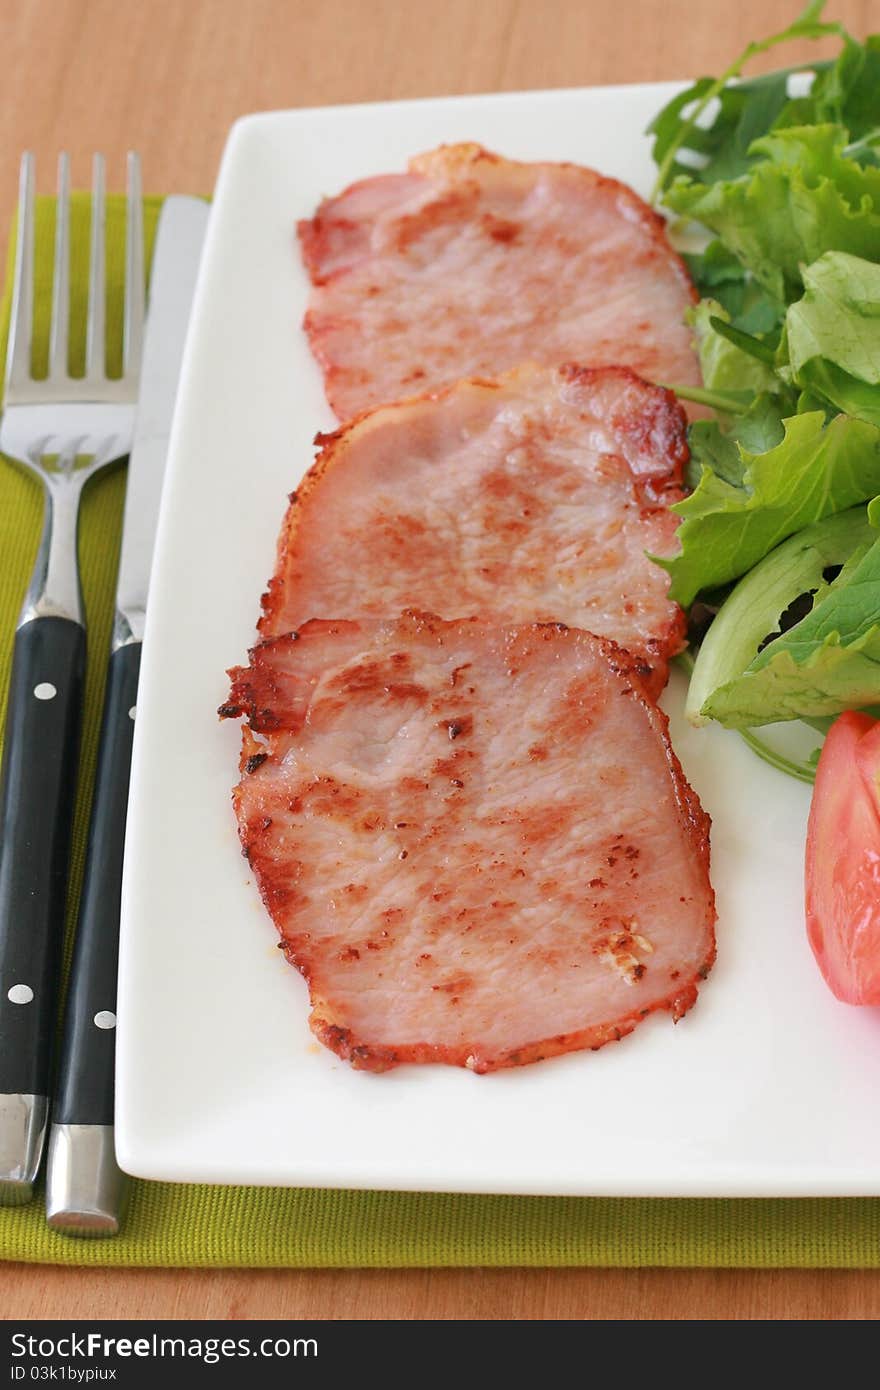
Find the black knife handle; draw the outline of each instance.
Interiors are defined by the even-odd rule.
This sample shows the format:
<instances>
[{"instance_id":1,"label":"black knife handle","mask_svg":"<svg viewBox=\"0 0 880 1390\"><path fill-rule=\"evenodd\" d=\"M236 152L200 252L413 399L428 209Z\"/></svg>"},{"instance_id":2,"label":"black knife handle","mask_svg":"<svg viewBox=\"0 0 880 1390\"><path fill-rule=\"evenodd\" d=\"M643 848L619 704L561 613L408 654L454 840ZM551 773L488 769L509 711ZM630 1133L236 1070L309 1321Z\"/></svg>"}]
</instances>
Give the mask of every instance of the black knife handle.
<instances>
[{"instance_id":1,"label":"black knife handle","mask_svg":"<svg viewBox=\"0 0 880 1390\"><path fill-rule=\"evenodd\" d=\"M132 746L141 650L141 643L130 643L113 652L109 663L84 876L66 1010L52 1123L61 1124L113 1125L114 1110L115 1022L122 868Z\"/></svg>"},{"instance_id":2,"label":"black knife handle","mask_svg":"<svg viewBox=\"0 0 880 1390\"><path fill-rule=\"evenodd\" d=\"M85 665L85 631L78 623L64 617L38 617L19 627L15 638L0 788L0 1093L48 1095L64 924L67 872L75 798Z\"/></svg>"}]
</instances>

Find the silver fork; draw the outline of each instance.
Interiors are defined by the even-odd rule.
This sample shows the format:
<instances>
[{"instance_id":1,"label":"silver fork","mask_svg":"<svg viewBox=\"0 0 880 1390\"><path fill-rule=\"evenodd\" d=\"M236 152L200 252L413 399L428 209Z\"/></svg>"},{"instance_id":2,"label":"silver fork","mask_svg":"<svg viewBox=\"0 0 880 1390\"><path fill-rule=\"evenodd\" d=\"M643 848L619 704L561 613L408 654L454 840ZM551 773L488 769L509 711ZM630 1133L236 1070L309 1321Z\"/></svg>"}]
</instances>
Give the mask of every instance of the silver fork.
<instances>
[{"instance_id":1,"label":"silver fork","mask_svg":"<svg viewBox=\"0 0 880 1390\"><path fill-rule=\"evenodd\" d=\"M85 661L85 629L77 557L78 508L84 485L100 470L127 454L131 446L141 358L144 314L144 261L140 170L136 154L128 155L123 375L111 380L105 370L105 170L103 156L94 156L85 376L76 379L69 374L69 160L64 154L59 158L52 311L48 377L36 380L31 371L34 258L34 159L25 153L21 165L17 246L0 449L41 481L44 493L44 524L38 555L16 630L0 785L0 1204L29 1201L40 1163L48 1115L51 1047L54 1035L71 827L74 807Z\"/></svg>"}]
</instances>

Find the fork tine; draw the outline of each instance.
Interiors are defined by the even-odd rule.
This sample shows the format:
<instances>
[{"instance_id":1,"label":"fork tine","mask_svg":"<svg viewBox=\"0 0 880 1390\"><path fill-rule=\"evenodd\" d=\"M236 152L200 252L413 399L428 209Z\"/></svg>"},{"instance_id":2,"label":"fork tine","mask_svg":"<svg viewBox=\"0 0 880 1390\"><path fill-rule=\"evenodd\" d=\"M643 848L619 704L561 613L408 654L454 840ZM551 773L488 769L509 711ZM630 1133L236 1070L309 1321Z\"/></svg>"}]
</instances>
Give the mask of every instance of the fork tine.
<instances>
[{"instance_id":1,"label":"fork tine","mask_svg":"<svg viewBox=\"0 0 880 1390\"><path fill-rule=\"evenodd\" d=\"M96 153L93 158L92 202L91 217L91 243L85 377L93 381L103 381L105 376L105 164L103 156Z\"/></svg>"},{"instance_id":2,"label":"fork tine","mask_svg":"<svg viewBox=\"0 0 880 1390\"><path fill-rule=\"evenodd\" d=\"M128 152L127 161L126 263L123 353L123 376L138 378L141 366L145 302L142 194L140 161L137 152Z\"/></svg>"},{"instance_id":3,"label":"fork tine","mask_svg":"<svg viewBox=\"0 0 880 1390\"><path fill-rule=\"evenodd\" d=\"M66 378L68 373L69 275L69 156L63 152L59 157L55 238L52 313L49 365L49 377L53 379Z\"/></svg>"},{"instance_id":4,"label":"fork tine","mask_svg":"<svg viewBox=\"0 0 880 1390\"><path fill-rule=\"evenodd\" d=\"M6 362L6 391L30 377L33 309L34 225L34 157L30 152L22 155L20 170L18 220L13 297Z\"/></svg>"}]
</instances>

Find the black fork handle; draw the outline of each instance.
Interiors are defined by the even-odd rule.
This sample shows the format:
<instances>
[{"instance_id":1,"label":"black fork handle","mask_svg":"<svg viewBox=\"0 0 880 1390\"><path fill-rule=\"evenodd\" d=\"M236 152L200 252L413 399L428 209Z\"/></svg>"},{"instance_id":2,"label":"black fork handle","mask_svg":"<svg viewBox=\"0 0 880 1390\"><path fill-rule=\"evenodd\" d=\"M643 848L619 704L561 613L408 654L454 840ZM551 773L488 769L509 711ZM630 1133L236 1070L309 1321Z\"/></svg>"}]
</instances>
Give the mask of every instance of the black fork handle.
<instances>
[{"instance_id":1,"label":"black fork handle","mask_svg":"<svg viewBox=\"0 0 880 1390\"><path fill-rule=\"evenodd\" d=\"M83 626L68 618L45 616L26 621L16 632L0 784L0 1093L49 1096L52 1040L55 1032L59 972L82 713L86 641Z\"/></svg>"}]
</instances>

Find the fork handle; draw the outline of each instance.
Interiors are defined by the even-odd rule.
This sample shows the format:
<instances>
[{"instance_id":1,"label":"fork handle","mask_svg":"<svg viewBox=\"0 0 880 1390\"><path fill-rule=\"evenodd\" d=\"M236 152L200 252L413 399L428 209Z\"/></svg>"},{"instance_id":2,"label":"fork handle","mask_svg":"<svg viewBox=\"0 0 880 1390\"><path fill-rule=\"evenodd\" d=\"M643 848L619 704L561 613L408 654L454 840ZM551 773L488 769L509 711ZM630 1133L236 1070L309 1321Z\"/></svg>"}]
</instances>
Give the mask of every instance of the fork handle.
<instances>
[{"instance_id":1,"label":"fork handle","mask_svg":"<svg viewBox=\"0 0 880 1390\"><path fill-rule=\"evenodd\" d=\"M85 663L85 631L79 623L66 618L45 615L26 622L16 632L0 785L0 1095L48 1096L64 923L67 871L75 797Z\"/></svg>"},{"instance_id":2,"label":"fork handle","mask_svg":"<svg viewBox=\"0 0 880 1390\"><path fill-rule=\"evenodd\" d=\"M75 946L66 1003L64 1030L53 1109L53 1123L76 1125L113 1125L114 1113L115 1022L122 871L129 782L141 648L140 642L130 642L114 651L109 662L83 884L80 900Z\"/></svg>"}]
</instances>

